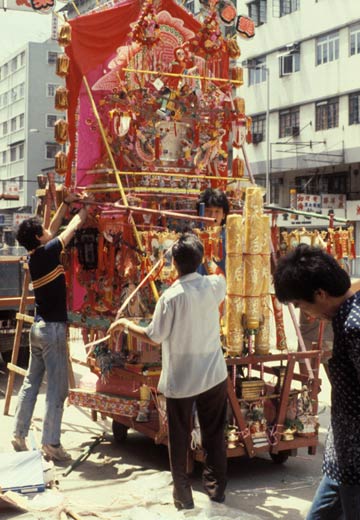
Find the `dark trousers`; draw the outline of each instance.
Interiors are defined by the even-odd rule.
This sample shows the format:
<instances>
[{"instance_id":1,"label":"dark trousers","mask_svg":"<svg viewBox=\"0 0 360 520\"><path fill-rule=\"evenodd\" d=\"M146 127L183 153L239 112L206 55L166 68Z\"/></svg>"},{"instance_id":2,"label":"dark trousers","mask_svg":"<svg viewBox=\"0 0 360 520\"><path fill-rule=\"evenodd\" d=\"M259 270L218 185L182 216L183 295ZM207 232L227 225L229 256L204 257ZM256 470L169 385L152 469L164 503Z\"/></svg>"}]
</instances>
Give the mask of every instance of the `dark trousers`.
<instances>
[{"instance_id":1,"label":"dark trousers","mask_svg":"<svg viewBox=\"0 0 360 520\"><path fill-rule=\"evenodd\" d=\"M226 479L227 461L225 439L225 428L227 401L227 380L200 394L186 398L166 398L167 410L170 466L174 484L174 497L184 503L190 502L192 498L190 482L186 472L187 458L187 452L190 447L193 408L196 403L202 439L202 445L205 452L205 461L203 473L203 483L205 490L210 497L215 499L223 497L226 485Z\"/></svg>"}]
</instances>

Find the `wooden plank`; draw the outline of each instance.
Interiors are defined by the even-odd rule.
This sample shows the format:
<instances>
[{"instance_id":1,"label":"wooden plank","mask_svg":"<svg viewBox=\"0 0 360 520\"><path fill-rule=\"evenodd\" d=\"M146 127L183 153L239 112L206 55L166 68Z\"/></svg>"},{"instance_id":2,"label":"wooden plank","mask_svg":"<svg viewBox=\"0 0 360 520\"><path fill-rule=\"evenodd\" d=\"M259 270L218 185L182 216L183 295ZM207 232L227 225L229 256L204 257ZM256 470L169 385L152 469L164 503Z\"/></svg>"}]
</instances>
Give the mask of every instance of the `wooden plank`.
<instances>
[{"instance_id":1,"label":"wooden plank","mask_svg":"<svg viewBox=\"0 0 360 520\"><path fill-rule=\"evenodd\" d=\"M19 313L16 314L16 319L20 321L26 322L32 324L34 323L34 317L29 315L24 314L19 312Z\"/></svg>"},{"instance_id":2,"label":"wooden plank","mask_svg":"<svg viewBox=\"0 0 360 520\"><path fill-rule=\"evenodd\" d=\"M20 306L21 298L22 297L1 297L0 300L0 308L7 307L11 307ZM36 299L32 296L28 296L26 299L26 305L33 305Z\"/></svg>"},{"instance_id":3,"label":"wooden plank","mask_svg":"<svg viewBox=\"0 0 360 520\"><path fill-rule=\"evenodd\" d=\"M7 365L8 370L13 372L19 375L24 376L25 376L27 371L24 369L14 364L9 362Z\"/></svg>"},{"instance_id":4,"label":"wooden plank","mask_svg":"<svg viewBox=\"0 0 360 520\"><path fill-rule=\"evenodd\" d=\"M16 366L20 347L23 325L23 320L17 320L16 328L15 332L14 343L12 353L11 364ZM3 414L8 416L9 412L10 404L13 391L15 375L15 370L10 370L8 377ZM30 274L29 269L26 268L23 281L22 294L19 309L20 314L24 314L26 306L26 301L28 294L28 290L30 279Z\"/></svg>"}]
</instances>

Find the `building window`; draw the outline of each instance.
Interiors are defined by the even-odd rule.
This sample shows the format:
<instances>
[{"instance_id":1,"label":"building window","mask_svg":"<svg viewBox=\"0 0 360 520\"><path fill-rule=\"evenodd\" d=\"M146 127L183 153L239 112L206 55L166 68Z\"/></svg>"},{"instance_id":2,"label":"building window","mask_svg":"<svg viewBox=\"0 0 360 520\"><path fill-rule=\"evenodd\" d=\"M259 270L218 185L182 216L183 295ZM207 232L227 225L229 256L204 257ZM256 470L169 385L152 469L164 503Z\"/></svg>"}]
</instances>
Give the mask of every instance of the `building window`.
<instances>
[{"instance_id":1,"label":"building window","mask_svg":"<svg viewBox=\"0 0 360 520\"><path fill-rule=\"evenodd\" d=\"M283 110L279 112L279 138L288 137L297 137L300 132L300 111L299 107L295 107L287 110Z\"/></svg>"},{"instance_id":2,"label":"building window","mask_svg":"<svg viewBox=\"0 0 360 520\"><path fill-rule=\"evenodd\" d=\"M2 130L3 136L6 135L7 135L8 131L8 125L7 121L6 121L2 123Z\"/></svg>"},{"instance_id":3,"label":"building window","mask_svg":"<svg viewBox=\"0 0 360 520\"><path fill-rule=\"evenodd\" d=\"M59 145L55 143L49 143L47 144L46 145L46 153L45 158L48 159L54 159L57 152L60 151L60 145Z\"/></svg>"},{"instance_id":4,"label":"building window","mask_svg":"<svg viewBox=\"0 0 360 520\"><path fill-rule=\"evenodd\" d=\"M17 56L11 60L11 72L15 72L17 69Z\"/></svg>"},{"instance_id":5,"label":"building window","mask_svg":"<svg viewBox=\"0 0 360 520\"><path fill-rule=\"evenodd\" d=\"M280 75L281 77L289 75L300 70L300 54L299 50L295 50L283 55L279 57L279 61Z\"/></svg>"},{"instance_id":6,"label":"building window","mask_svg":"<svg viewBox=\"0 0 360 520\"><path fill-rule=\"evenodd\" d=\"M57 60L58 53L56 52L49 51L48 54L47 58L48 64L55 64Z\"/></svg>"},{"instance_id":7,"label":"building window","mask_svg":"<svg viewBox=\"0 0 360 520\"><path fill-rule=\"evenodd\" d=\"M324 36L317 38L316 43L316 65L322 64L336 60L339 58L339 34L337 30L336 32L330 33Z\"/></svg>"},{"instance_id":8,"label":"building window","mask_svg":"<svg viewBox=\"0 0 360 520\"><path fill-rule=\"evenodd\" d=\"M185 3L184 7L190 12L193 14L195 14L195 1L193 0L187 0Z\"/></svg>"},{"instance_id":9,"label":"building window","mask_svg":"<svg viewBox=\"0 0 360 520\"><path fill-rule=\"evenodd\" d=\"M15 87L11 89L10 94L11 98L11 102L15 102L16 101L18 96L17 87Z\"/></svg>"},{"instance_id":10,"label":"building window","mask_svg":"<svg viewBox=\"0 0 360 520\"><path fill-rule=\"evenodd\" d=\"M8 74L8 63L7 63L5 65L4 63L3 69L3 73L5 78Z\"/></svg>"},{"instance_id":11,"label":"building window","mask_svg":"<svg viewBox=\"0 0 360 520\"><path fill-rule=\"evenodd\" d=\"M8 92L5 92L3 95L3 106L7 106L8 102Z\"/></svg>"},{"instance_id":12,"label":"building window","mask_svg":"<svg viewBox=\"0 0 360 520\"><path fill-rule=\"evenodd\" d=\"M13 118L12 118L10 122L11 132L17 131L16 130L17 127L16 122L16 117L15 117Z\"/></svg>"},{"instance_id":13,"label":"building window","mask_svg":"<svg viewBox=\"0 0 360 520\"><path fill-rule=\"evenodd\" d=\"M57 84L47 84L47 97L51 97L55 96L56 89L57 89L59 85Z\"/></svg>"},{"instance_id":14,"label":"building window","mask_svg":"<svg viewBox=\"0 0 360 520\"><path fill-rule=\"evenodd\" d=\"M19 55L20 61L20 66L24 66L25 62L25 53L24 51Z\"/></svg>"},{"instance_id":15,"label":"building window","mask_svg":"<svg viewBox=\"0 0 360 520\"><path fill-rule=\"evenodd\" d=\"M19 117L19 128L24 128L24 114L20 114Z\"/></svg>"},{"instance_id":16,"label":"building window","mask_svg":"<svg viewBox=\"0 0 360 520\"><path fill-rule=\"evenodd\" d=\"M266 23L267 19L266 20L267 10L267 4L266 0L253 0L255 1L251 1L248 5L248 14L250 18L254 21L256 27L263 24Z\"/></svg>"},{"instance_id":17,"label":"building window","mask_svg":"<svg viewBox=\"0 0 360 520\"><path fill-rule=\"evenodd\" d=\"M19 159L23 159L24 157L24 145L23 143L19 145Z\"/></svg>"},{"instance_id":18,"label":"building window","mask_svg":"<svg viewBox=\"0 0 360 520\"><path fill-rule=\"evenodd\" d=\"M300 0L280 0L280 16L283 16L291 13L300 9Z\"/></svg>"},{"instance_id":19,"label":"building window","mask_svg":"<svg viewBox=\"0 0 360 520\"><path fill-rule=\"evenodd\" d=\"M356 124L360 124L360 92L356 92L356 93L349 95L349 125Z\"/></svg>"},{"instance_id":20,"label":"building window","mask_svg":"<svg viewBox=\"0 0 360 520\"><path fill-rule=\"evenodd\" d=\"M255 145L256 144L266 140L266 117L265 113L260 115L252 117L252 141Z\"/></svg>"},{"instance_id":21,"label":"building window","mask_svg":"<svg viewBox=\"0 0 360 520\"><path fill-rule=\"evenodd\" d=\"M349 32L350 38L350 54L351 56L360 53L360 24L358 24L350 28Z\"/></svg>"},{"instance_id":22,"label":"building window","mask_svg":"<svg viewBox=\"0 0 360 520\"><path fill-rule=\"evenodd\" d=\"M338 127L339 113L339 98L334 98L329 100L316 103L316 131L320 130L324 130L332 128Z\"/></svg>"},{"instance_id":23,"label":"building window","mask_svg":"<svg viewBox=\"0 0 360 520\"><path fill-rule=\"evenodd\" d=\"M249 81L249 86L260 83L266 81L266 57L260 57L255 59L249 60L250 62L247 67L248 67Z\"/></svg>"},{"instance_id":24,"label":"building window","mask_svg":"<svg viewBox=\"0 0 360 520\"><path fill-rule=\"evenodd\" d=\"M22 82L19 86L19 95L20 99L22 97L24 97L25 88L25 84L23 83Z\"/></svg>"},{"instance_id":25,"label":"building window","mask_svg":"<svg viewBox=\"0 0 360 520\"><path fill-rule=\"evenodd\" d=\"M295 178L295 185L298 192L301 193L313 194L317 195L321 193L330 194L346 194L348 191L348 173L335 173L333 174L317 174L312 176L303 176Z\"/></svg>"},{"instance_id":26,"label":"building window","mask_svg":"<svg viewBox=\"0 0 360 520\"><path fill-rule=\"evenodd\" d=\"M57 115L47 114L46 119L46 127L49 128L53 128L58 117Z\"/></svg>"},{"instance_id":27,"label":"building window","mask_svg":"<svg viewBox=\"0 0 360 520\"><path fill-rule=\"evenodd\" d=\"M16 152L17 150L15 146L10 148L10 162L12 162L16 161L16 154L17 156Z\"/></svg>"},{"instance_id":28,"label":"building window","mask_svg":"<svg viewBox=\"0 0 360 520\"><path fill-rule=\"evenodd\" d=\"M7 157L7 153L8 152L4 151L2 153L2 164L5 164L6 162Z\"/></svg>"}]
</instances>

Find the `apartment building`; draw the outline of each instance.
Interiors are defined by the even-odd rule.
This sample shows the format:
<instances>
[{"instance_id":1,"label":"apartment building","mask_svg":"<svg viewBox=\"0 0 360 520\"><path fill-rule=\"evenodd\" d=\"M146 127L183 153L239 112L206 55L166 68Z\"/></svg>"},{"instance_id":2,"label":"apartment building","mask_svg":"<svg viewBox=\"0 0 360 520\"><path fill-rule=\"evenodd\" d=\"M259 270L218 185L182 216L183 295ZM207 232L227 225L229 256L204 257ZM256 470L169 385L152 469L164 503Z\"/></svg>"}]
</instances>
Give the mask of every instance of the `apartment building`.
<instances>
[{"instance_id":1,"label":"apartment building","mask_svg":"<svg viewBox=\"0 0 360 520\"><path fill-rule=\"evenodd\" d=\"M360 77L356 72L360 66L360 14L357 0L247 0L246 5L247 13L256 23L256 35L252 41L241 41L242 57L245 81L240 93L246 99L246 112L253 117L253 144L247 147L249 158L255 174L264 184L267 180L271 188L269 200L287 208L291 205L292 193L316 195L332 194L345 196L348 201L360 199Z\"/></svg>"},{"instance_id":2,"label":"apartment building","mask_svg":"<svg viewBox=\"0 0 360 520\"><path fill-rule=\"evenodd\" d=\"M53 170L55 153L60 149L55 140L53 127L56 120L65 116L54 109L54 97L56 89L62 81L55 73L56 59L61 50L56 40L49 40L41 43L30 42L15 52L0 63L0 215L7 215L7 219L1 219L7 223L9 214L19 211L31 211L34 206L35 192L38 186L37 181L37 176Z\"/></svg>"}]
</instances>

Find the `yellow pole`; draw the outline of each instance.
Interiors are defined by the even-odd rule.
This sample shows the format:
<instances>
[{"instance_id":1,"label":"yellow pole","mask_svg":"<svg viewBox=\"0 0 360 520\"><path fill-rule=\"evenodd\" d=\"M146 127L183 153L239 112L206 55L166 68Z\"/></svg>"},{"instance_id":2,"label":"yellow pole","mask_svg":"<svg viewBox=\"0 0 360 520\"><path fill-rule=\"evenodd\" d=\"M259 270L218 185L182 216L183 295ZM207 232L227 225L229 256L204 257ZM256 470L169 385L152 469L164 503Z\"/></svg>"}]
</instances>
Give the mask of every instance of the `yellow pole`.
<instances>
[{"instance_id":1,"label":"yellow pole","mask_svg":"<svg viewBox=\"0 0 360 520\"><path fill-rule=\"evenodd\" d=\"M224 82L233 84L237 86L243 85L243 80L233 80L229 78L222 78L206 76L186 74L173 73L167 72L161 72L149 70L136 69L132 68L123 68L122 70L126 72L132 72L142 74L148 74L160 76L175 77L192 79L205 80L220 82Z\"/></svg>"},{"instance_id":2,"label":"yellow pole","mask_svg":"<svg viewBox=\"0 0 360 520\"><path fill-rule=\"evenodd\" d=\"M83 75L83 80L87 91L94 114L97 121L102 138L110 160L116 179L120 193L122 201L125 206L129 207L129 205L116 165L111 149L106 137L105 131L100 118L87 78ZM130 221L138 247L142 252L145 252L133 217L130 212L129 217ZM156 301L160 298L154 281L150 281L150 285L155 299Z\"/></svg>"}]
</instances>

